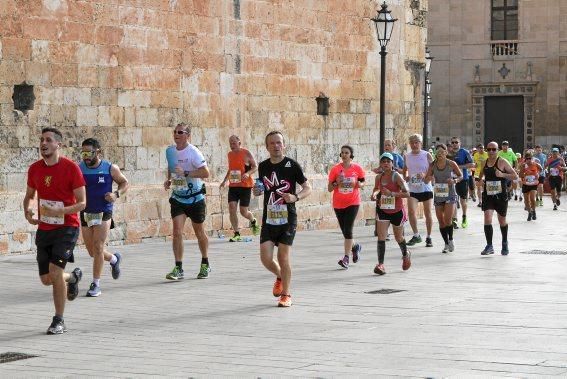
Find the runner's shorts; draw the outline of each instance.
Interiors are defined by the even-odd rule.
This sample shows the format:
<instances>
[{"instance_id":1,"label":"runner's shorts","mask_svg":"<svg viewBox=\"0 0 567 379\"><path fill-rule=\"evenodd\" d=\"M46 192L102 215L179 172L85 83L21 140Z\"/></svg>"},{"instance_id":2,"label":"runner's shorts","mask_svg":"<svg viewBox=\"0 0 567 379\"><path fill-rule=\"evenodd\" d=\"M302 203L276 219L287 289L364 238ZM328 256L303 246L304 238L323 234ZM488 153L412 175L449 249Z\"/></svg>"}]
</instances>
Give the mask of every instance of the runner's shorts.
<instances>
[{"instance_id":1,"label":"runner's shorts","mask_svg":"<svg viewBox=\"0 0 567 379\"><path fill-rule=\"evenodd\" d=\"M537 189L538 185L524 185L526 184L522 185L522 193L529 193L531 191L537 191Z\"/></svg>"},{"instance_id":2,"label":"runner's shorts","mask_svg":"<svg viewBox=\"0 0 567 379\"><path fill-rule=\"evenodd\" d=\"M52 230L37 230L35 241L37 248L37 254L36 258L38 265L39 275L44 275L49 273L49 264L51 263L63 269L66 267L67 262L74 262L73 252L79 235L79 228L66 226Z\"/></svg>"},{"instance_id":3,"label":"runner's shorts","mask_svg":"<svg viewBox=\"0 0 567 379\"><path fill-rule=\"evenodd\" d=\"M200 224L204 222L206 217L206 203L204 199L198 202L190 204L185 204L180 202L173 198L169 198L169 202L171 206L171 217L174 218L177 216L184 214L190 218L193 223Z\"/></svg>"},{"instance_id":4,"label":"runner's shorts","mask_svg":"<svg viewBox=\"0 0 567 379\"><path fill-rule=\"evenodd\" d=\"M467 199L468 197L468 182L465 180L463 180L455 184L455 190L458 196L462 199Z\"/></svg>"},{"instance_id":5,"label":"runner's shorts","mask_svg":"<svg viewBox=\"0 0 567 379\"><path fill-rule=\"evenodd\" d=\"M555 189L558 192L562 191L561 190L562 182L562 178L559 176L550 176L548 180L550 185L551 189Z\"/></svg>"},{"instance_id":6,"label":"runner's shorts","mask_svg":"<svg viewBox=\"0 0 567 379\"><path fill-rule=\"evenodd\" d=\"M507 198L507 194L503 194L492 196L487 196L484 191L482 194L482 210L484 211L489 210L493 210L497 212L501 217L506 217L508 204Z\"/></svg>"},{"instance_id":7,"label":"runner's shorts","mask_svg":"<svg viewBox=\"0 0 567 379\"><path fill-rule=\"evenodd\" d=\"M296 224L274 225L267 224L263 223L260 236L260 243L263 243L269 241L273 242L277 247L281 243L292 247L296 231Z\"/></svg>"},{"instance_id":8,"label":"runner's shorts","mask_svg":"<svg viewBox=\"0 0 567 379\"><path fill-rule=\"evenodd\" d=\"M114 229L115 225L113 220L112 217L113 212L103 212L103 214L102 221L106 221L110 220L111 222L110 229ZM85 220L84 213L86 212L82 211L80 213L81 226L83 227L87 227L87 223Z\"/></svg>"},{"instance_id":9,"label":"runner's shorts","mask_svg":"<svg viewBox=\"0 0 567 379\"><path fill-rule=\"evenodd\" d=\"M418 200L418 202L423 202L429 200L433 198L433 192L429 191L425 192L410 192L410 197L414 198Z\"/></svg>"},{"instance_id":10,"label":"runner's shorts","mask_svg":"<svg viewBox=\"0 0 567 379\"><path fill-rule=\"evenodd\" d=\"M393 225L398 227L403 225L406 221L407 219L405 213L403 209L397 212L393 213L387 213L385 212L381 209L377 207L376 210L376 220L379 221L388 221Z\"/></svg>"},{"instance_id":11,"label":"runner's shorts","mask_svg":"<svg viewBox=\"0 0 567 379\"><path fill-rule=\"evenodd\" d=\"M248 207L250 203L251 197L252 188L246 187L229 187L228 196L228 202L240 202L240 206L244 207Z\"/></svg>"}]
</instances>

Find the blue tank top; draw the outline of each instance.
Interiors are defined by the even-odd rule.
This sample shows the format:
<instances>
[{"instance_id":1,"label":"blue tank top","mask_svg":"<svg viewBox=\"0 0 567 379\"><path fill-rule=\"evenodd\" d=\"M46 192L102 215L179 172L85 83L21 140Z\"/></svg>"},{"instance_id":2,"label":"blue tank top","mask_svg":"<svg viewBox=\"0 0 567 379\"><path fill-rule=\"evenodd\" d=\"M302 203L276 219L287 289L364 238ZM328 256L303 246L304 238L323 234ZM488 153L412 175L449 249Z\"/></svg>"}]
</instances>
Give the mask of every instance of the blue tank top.
<instances>
[{"instance_id":1,"label":"blue tank top","mask_svg":"<svg viewBox=\"0 0 567 379\"><path fill-rule=\"evenodd\" d=\"M78 163L86 183L86 207L84 211L88 213L112 212L113 208L113 203L107 202L104 197L107 192L112 192L112 188L113 180L110 172L112 164L106 160L101 160L100 164L94 168L90 168L82 161Z\"/></svg>"}]
</instances>

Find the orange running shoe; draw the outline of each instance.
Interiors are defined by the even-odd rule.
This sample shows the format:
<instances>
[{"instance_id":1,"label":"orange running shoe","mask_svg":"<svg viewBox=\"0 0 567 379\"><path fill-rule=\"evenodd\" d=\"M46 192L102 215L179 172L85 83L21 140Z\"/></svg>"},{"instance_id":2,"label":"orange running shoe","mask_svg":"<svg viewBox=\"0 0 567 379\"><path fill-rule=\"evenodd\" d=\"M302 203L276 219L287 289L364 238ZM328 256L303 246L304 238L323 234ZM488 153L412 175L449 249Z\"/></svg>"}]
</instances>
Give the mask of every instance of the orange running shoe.
<instances>
[{"instance_id":1,"label":"orange running shoe","mask_svg":"<svg viewBox=\"0 0 567 379\"><path fill-rule=\"evenodd\" d=\"M276 278L276 279L273 286L273 295L274 297L278 297L281 295L282 291L282 283L281 278Z\"/></svg>"},{"instance_id":2,"label":"orange running shoe","mask_svg":"<svg viewBox=\"0 0 567 379\"><path fill-rule=\"evenodd\" d=\"M281 295L280 299L278 303L278 307L290 307L292 304L291 295Z\"/></svg>"},{"instance_id":3,"label":"orange running shoe","mask_svg":"<svg viewBox=\"0 0 567 379\"><path fill-rule=\"evenodd\" d=\"M404 271L409 269L411 266L411 252L408 250L406 255L402 257L402 268Z\"/></svg>"}]
</instances>

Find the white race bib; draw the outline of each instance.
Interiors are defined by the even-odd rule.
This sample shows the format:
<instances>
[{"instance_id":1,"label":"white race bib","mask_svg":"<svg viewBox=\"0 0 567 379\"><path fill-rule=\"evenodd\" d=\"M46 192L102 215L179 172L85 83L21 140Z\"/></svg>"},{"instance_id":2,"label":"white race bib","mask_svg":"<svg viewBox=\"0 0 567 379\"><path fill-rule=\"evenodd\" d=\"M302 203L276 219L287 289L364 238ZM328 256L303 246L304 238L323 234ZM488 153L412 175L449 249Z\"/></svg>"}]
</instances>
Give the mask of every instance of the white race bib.
<instances>
[{"instance_id":1,"label":"white race bib","mask_svg":"<svg viewBox=\"0 0 567 379\"><path fill-rule=\"evenodd\" d=\"M268 204L266 211L266 223L272 225L283 225L288 223L288 213L287 204Z\"/></svg>"},{"instance_id":2,"label":"white race bib","mask_svg":"<svg viewBox=\"0 0 567 379\"><path fill-rule=\"evenodd\" d=\"M415 175L410 177L410 186L418 192L421 192L424 182L423 183L423 178L419 178Z\"/></svg>"},{"instance_id":3,"label":"white race bib","mask_svg":"<svg viewBox=\"0 0 567 379\"><path fill-rule=\"evenodd\" d=\"M487 195L497 195L502 193L502 188L501 181L486 181L486 191Z\"/></svg>"},{"instance_id":4,"label":"white race bib","mask_svg":"<svg viewBox=\"0 0 567 379\"><path fill-rule=\"evenodd\" d=\"M229 182L232 183L240 183L241 181L241 171L239 170L230 170L229 175Z\"/></svg>"},{"instance_id":5,"label":"white race bib","mask_svg":"<svg viewBox=\"0 0 567 379\"><path fill-rule=\"evenodd\" d=\"M40 221L51 225L63 225L64 223L64 216L58 217L50 217L42 215L40 215ZM54 201L50 200L40 199L39 203L41 208L42 205L47 205L51 207L58 208L62 208L64 207L64 203L60 201Z\"/></svg>"},{"instance_id":6,"label":"white race bib","mask_svg":"<svg viewBox=\"0 0 567 379\"><path fill-rule=\"evenodd\" d=\"M380 209L385 210L394 210L395 208L395 197L393 196L389 196L381 195L380 198Z\"/></svg>"},{"instance_id":7,"label":"white race bib","mask_svg":"<svg viewBox=\"0 0 567 379\"><path fill-rule=\"evenodd\" d=\"M183 176L179 176L174 174L171 178L171 188L175 191L187 191L188 189L187 181L185 177Z\"/></svg>"},{"instance_id":8,"label":"white race bib","mask_svg":"<svg viewBox=\"0 0 567 379\"><path fill-rule=\"evenodd\" d=\"M344 177L340 186L339 187L339 192L343 194L346 194L353 193L354 187L354 179L356 178L350 177Z\"/></svg>"},{"instance_id":9,"label":"white race bib","mask_svg":"<svg viewBox=\"0 0 567 379\"><path fill-rule=\"evenodd\" d=\"M550 168L550 175L553 176L559 176L559 169L554 167L555 168Z\"/></svg>"},{"instance_id":10,"label":"white race bib","mask_svg":"<svg viewBox=\"0 0 567 379\"><path fill-rule=\"evenodd\" d=\"M435 193L436 197L441 198L448 198L449 196L449 185L446 183L435 183Z\"/></svg>"},{"instance_id":11,"label":"white race bib","mask_svg":"<svg viewBox=\"0 0 567 379\"><path fill-rule=\"evenodd\" d=\"M526 184L529 185L536 185L538 184L538 180L536 176L532 175L529 175L525 177Z\"/></svg>"},{"instance_id":12,"label":"white race bib","mask_svg":"<svg viewBox=\"0 0 567 379\"><path fill-rule=\"evenodd\" d=\"M96 225L100 225L102 224L103 212L99 212L101 213L84 213L83 216L84 221L86 222L88 227L91 227Z\"/></svg>"}]
</instances>

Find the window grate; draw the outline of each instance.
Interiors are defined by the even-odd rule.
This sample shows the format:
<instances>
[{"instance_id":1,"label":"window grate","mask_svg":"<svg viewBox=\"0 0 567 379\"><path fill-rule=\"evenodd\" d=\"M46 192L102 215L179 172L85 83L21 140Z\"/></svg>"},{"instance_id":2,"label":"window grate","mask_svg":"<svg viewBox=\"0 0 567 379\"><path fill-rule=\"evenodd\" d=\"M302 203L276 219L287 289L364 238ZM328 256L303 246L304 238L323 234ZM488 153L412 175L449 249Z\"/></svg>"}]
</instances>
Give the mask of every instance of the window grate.
<instances>
[{"instance_id":1,"label":"window grate","mask_svg":"<svg viewBox=\"0 0 567 379\"><path fill-rule=\"evenodd\" d=\"M376 290L364 292L367 294L389 294L401 292L405 292L407 290L389 289L379 289L381 290Z\"/></svg>"},{"instance_id":2,"label":"window grate","mask_svg":"<svg viewBox=\"0 0 567 379\"><path fill-rule=\"evenodd\" d=\"M532 251L528 251L520 252L520 254L534 255L567 255L567 251L549 250L530 250Z\"/></svg>"}]
</instances>

